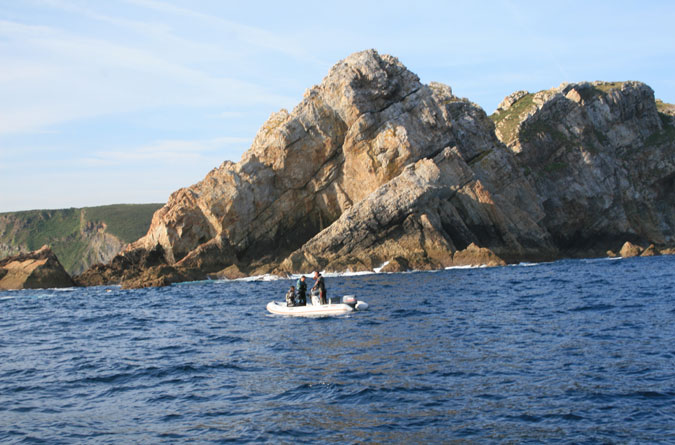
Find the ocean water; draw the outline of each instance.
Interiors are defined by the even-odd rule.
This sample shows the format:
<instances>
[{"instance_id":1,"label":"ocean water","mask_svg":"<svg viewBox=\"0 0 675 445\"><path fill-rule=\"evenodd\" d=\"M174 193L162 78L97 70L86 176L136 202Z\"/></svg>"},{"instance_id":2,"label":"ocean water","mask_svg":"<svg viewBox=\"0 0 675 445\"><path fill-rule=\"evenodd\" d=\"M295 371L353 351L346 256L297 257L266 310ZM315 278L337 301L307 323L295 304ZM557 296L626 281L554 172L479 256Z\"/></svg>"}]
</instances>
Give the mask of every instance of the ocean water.
<instances>
[{"instance_id":1,"label":"ocean water","mask_svg":"<svg viewBox=\"0 0 675 445\"><path fill-rule=\"evenodd\" d=\"M330 296L354 294L371 305L370 310L339 318L299 319L269 315L264 306L272 299L282 300L290 280L200 282L133 291L102 287L79 289L0 292L0 443L14 443L350 443L675 443L675 256L630 259L565 260L547 264L326 278Z\"/></svg>"}]
</instances>

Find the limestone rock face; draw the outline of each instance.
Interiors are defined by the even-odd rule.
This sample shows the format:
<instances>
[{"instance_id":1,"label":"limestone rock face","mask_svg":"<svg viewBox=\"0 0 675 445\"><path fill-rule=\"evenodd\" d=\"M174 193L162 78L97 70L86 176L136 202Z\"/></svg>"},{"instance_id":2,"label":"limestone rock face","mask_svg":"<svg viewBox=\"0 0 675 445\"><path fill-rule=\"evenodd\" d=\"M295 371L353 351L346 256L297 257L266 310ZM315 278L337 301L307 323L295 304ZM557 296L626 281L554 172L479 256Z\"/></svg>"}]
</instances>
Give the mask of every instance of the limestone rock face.
<instances>
[{"instance_id":1,"label":"limestone rock face","mask_svg":"<svg viewBox=\"0 0 675 445\"><path fill-rule=\"evenodd\" d=\"M423 159L407 167L398 177L384 185L347 211L334 223L288 257L280 266L279 271L294 272L321 269L332 271L346 270L350 264L352 270L370 270L387 261L401 263L402 258L411 269L433 269L455 265L473 264L478 243L511 258L526 255L532 246L538 246L538 254L544 252L551 253L554 249L547 235L527 211L508 205L507 199L529 190L525 187L510 191L505 183L497 187L487 174L481 179L477 173L486 173L476 166L476 172L470 168L457 147L447 148L432 159ZM482 161L487 169L494 161L489 158L499 156L499 148L493 145ZM489 261L503 263L495 254ZM510 164L499 162L504 170ZM480 252L485 259L490 255ZM517 177L515 168L512 174ZM508 176L503 170L501 175Z\"/></svg>"},{"instance_id":2,"label":"limestone rock face","mask_svg":"<svg viewBox=\"0 0 675 445\"><path fill-rule=\"evenodd\" d=\"M473 243L465 249L454 254L453 261L454 265L458 266L463 265L467 265L476 266L480 265L493 266L502 266L506 265L506 262L493 253L491 250L486 248L477 246L477 245Z\"/></svg>"},{"instance_id":3,"label":"limestone rock face","mask_svg":"<svg viewBox=\"0 0 675 445\"><path fill-rule=\"evenodd\" d=\"M73 287L75 284L67 273L49 247L45 245L39 250L6 258L0 261L0 289L21 289L54 288Z\"/></svg>"},{"instance_id":4,"label":"limestone rock face","mask_svg":"<svg viewBox=\"0 0 675 445\"><path fill-rule=\"evenodd\" d=\"M424 232L434 229L438 236L425 238L425 245L437 252L418 256L402 251L402 258L415 257L412 266L425 268L446 263L451 256L456 242L462 247L481 239L493 241L493 219L498 218L502 235L501 246L533 247L542 239L547 246L547 236L536 223L544 214L530 185L522 176L509 154L494 136L492 124L483 110L466 100L455 97L449 87L441 84L424 85L395 58L370 50L354 54L335 65L321 83L307 91L301 103L290 113L284 110L272 115L259 131L251 147L238 163L226 162L209 173L202 182L173 193L167 204L155 214L147 235L128 247L127 251L163 249L165 263L179 268L213 273L233 265L246 272L261 273L274 269L283 260L372 194L400 175L408 165L438 156L445 148L452 147L461 173L473 182L455 198L456 205L445 205L443 221L460 222L464 213L474 219L458 226L454 242L447 231L438 231L433 226L442 224L409 207L405 227ZM508 231L512 224L525 226L538 241L522 246ZM522 222L508 213L516 205L506 202L512 198L523 205ZM348 268L369 267L373 262L347 264L346 260L334 266ZM506 203L508 209L491 209L493 198ZM119 273L111 273L118 282L126 280ZM110 274L109 268L96 274ZM475 163L475 172L467 166ZM429 265L424 258L434 258ZM473 199L485 200L474 204ZM391 221L395 225L405 221Z\"/></svg>"},{"instance_id":5,"label":"limestone rock face","mask_svg":"<svg viewBox=\"0 0 675 445\"><path fill-rule=\"evenodd\" d=\"M423 120L416 118L435 105L432 89L421 85L417 77L391 56L381 56L374 51L366 51L351 56L335 66L321 84L310 89L301 103L290 113L284 110L272 115L259 131L251 147L237 164L227 162L211 172L202 182L173 194L166 206L155 215L148 235L132 246L148 249L159 243L164 249L169 263L192 262L199 246L209 242L223 253L221 263L212 267L224 268L236 259L255 262L268 254L278 257L295 249L314 234L332 223L341 213L380 185L396 176L407 163L441 148L452 136L426 131L446 118L438 108L429 111Z\"/></svg>"},{"instance_id":6,"label":"limestone rock face","mask_svg":"<svg viewBox=\"0 0 675 445\"><path fill-rule=\"evenodd\" d=\"M620 256L625 258L639 256L643 249L639 246L627 241L622 247L619 253Z\"/></svg>"},{"instance_id":7,"label":"limestone rock face","mask_svg":"<svg viewBox=\"0 0 675 445\"><path fill-rule=\"evenodd\" d=\"M497 133L515 155L517 162L535 190L545 213L542 223L563 252L603 253L608 249L617 249L625 239L643 243L672 244L675 229L675 128L670 117L658 110L652 89L640 82L590 83L564 84L557 88L523 96L507 110L498 112L492 117L496 124Z\"/></svg>"},{"instance_id":8,"label":"limestone rock face","mask_svg":"<svg viewBox=\"0 0 675 445\"><path fill-rule=\"evenodd\" d=\"M334 66L320 84L309 89L294 110L274 113L260 129L251 146L238 163L226 162L206 175L203 181L173 193L165 206L156 212L147 235L130 245L108 265L92 268L79 278L83 283L116 282L132 287L213 276L235 277L272 272L283 274L323 269L332 271L371 270L386 264L382 270L432 269L467 264L502 264L515 261L552 259L562 255L600 253L619 247L618 240L663 245L671 244L675 220L673 142L670 116L659 111L650 88L638 82L571 84L533 94L521 90L508 97L490 119L477 105L453 95L450 87L437 83L425 85L395 58L369 50L351 55Z\"/></svg>"},{"instance_id":9,"label":"limestone rock face","mask_svg":"<svg viewBox=\"0 0 675 445\"><path fill-rule=\"evenodd\" d=\"M140 275L145 271L155 267L167 265L163 248L157 244L153 249L147 250L140 248L125 251L115 256L110 264L96 264L82 274L75 277L75 281L82 286L94 286L108 284L119 284L131 280Z\"/></svg>"},{"instance_id":10,"label":"limestone rock face","mask_svg":"<svg viewBox=\"0 0 675 445\"><path fill-rule=\"evenodd\" d=\"M208 275L208 278L213 279L238 279L247 277L247 275L243 272L234 264L222 270Z\"/></svg>"},{"instance_id":11,"label":"limestone rock face","mask_svg":"<svg viewBox=\"0 0 675 445\"><path fill-rule=\"evenodd\" d=\"M651 256L657 256L660 254L659 252L654 245L655 244L650 244L648 247L643 250L640 254L640 256L646 257Z\"/></svg>"},{"instance_id":12,"label":"limestone rock face","mask_svg":"<svg viewBox=\"0 0 675 445\"><path fill-rule=\"evenodd\" d=\"M379 271L385 273L404 272L410 270L408 262L404 258L396 257L384 264L384 266Z\"/></svg>"}]
</instances>

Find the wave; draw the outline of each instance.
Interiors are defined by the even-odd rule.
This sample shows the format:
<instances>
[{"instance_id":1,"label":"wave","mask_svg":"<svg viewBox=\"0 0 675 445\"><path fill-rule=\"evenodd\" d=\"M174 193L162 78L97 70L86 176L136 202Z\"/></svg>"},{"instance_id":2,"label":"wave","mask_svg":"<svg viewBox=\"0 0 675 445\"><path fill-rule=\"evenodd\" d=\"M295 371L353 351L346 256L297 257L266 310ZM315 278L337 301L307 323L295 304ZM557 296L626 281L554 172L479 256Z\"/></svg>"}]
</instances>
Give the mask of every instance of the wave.
<instances>
[{"instance_id":1,"label":"wave","mask_svg":"<svg viewBox=\"0 0 675 445\"><path fill-rule=\"evenodd\" d=\"M390 262L389 261L385 261L382 265L373 269L374 272L376 273L380 273L383 268L387 266Z\"/></svg>"},{"instance_id":2,"label":"wave","mask_svg":"<svg viewBox=\"0 0 675 445\"><path fill-rule=\"evenodd\" d=\"M606 261L611 261L624 259L625 258L619 256L615 257L611 257L607 256L609 257L586 258L582 258L578 260L584 263L590 263Z\"/></svg>"},{"instance_id":3,"label":"wave","mask_svg":"<svg viewBox=\"0 0 675 445\"><path fill-rule=\"evenodd\" d=\"M222 281L240 281L244 282L257 281L273 281L284 280L288 279L288 278L271 274L264 274L262 275L258 275L230 280L226 279Z\"/></svg>"},{"instance_id":4,"label":"wave","mask_svg":"<svg viewBox=\"0 0 675 445\"><path fill-rule=\"evenodd\" d=\"M615 308L615 306L608 304L595 304L597 305L593 305L579 306L571 309L569 310L573 312L590 311L601 311L610 310Z\"/></svg>"},{"instance_id":5,"label":"wave","mask_svg":"<svg viewBox=\"0 0 675 445\"><path fill-rule=\"evenodd\" d=\"M450 266L445 268L445 270L465 269L469 269L486 268L491 266L483 265L463 265L461 266Z\"/></svg>"},{"instance_id":6,"label":"wave","mask_svg":"<svg viewBox=\"0 0 675 445\"><path fill-rule=\"evenodd\" d=\"M550 264L545 262L540 263L526 262L519 262L521 263L511 264L507 265L510 267L529 267L538 266L544 264Z\"/></svg>"},{"instance_id":7,"label":"wave","mask_svg":"<svg viewBox=\"0 0 675 445\"><path fill-rule=\"evenodd\" d=\"M308 273L303 273L291 274L287 276L280 276L272 274L266 274L234 279L234 280L223 279L213 281L239 281L243 282L262 281L273 281L296 280L303 276L311 279L313 276L313 272ZM330 272L320 271L321 275L327 278L346 277L372 275L380 272L372 271L342 272Z\"/></svg>"}]
</instances>

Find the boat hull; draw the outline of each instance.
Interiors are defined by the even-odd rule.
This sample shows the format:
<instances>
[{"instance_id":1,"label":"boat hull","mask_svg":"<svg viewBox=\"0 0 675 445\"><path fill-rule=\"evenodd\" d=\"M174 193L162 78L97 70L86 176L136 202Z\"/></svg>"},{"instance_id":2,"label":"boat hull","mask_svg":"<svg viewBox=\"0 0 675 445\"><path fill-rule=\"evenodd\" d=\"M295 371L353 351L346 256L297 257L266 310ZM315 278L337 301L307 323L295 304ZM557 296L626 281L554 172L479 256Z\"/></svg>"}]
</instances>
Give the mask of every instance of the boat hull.
<instances>
[{"instance_id":1,"label":"boat hull","mask_svg":"<svg viewBox=\"0 0 675 445\"><path fill-rule=\"evenodd\" d=\"M287 307L285 302L275 302L273 301L267 304L267 309L270 313L278 315L309 317L313 317L336 316L348 314L354 312L354 308L346 304L341 303L337 304L315 305L299 306Z\"/></svg>"}]
</instances>

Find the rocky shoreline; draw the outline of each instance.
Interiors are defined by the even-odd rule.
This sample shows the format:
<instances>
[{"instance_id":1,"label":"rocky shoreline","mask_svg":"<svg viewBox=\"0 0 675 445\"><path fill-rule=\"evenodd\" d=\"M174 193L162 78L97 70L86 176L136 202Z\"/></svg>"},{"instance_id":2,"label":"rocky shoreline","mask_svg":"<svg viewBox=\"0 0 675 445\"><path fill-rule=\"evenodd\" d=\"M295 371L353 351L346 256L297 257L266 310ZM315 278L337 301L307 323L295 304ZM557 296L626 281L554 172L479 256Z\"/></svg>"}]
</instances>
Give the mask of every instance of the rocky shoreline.
<instances>
[{"instance_id":1,"label":"rocky shoreline","mask_svg":"<svg viewBox=\"0 0 675 445\"><path fill-rule=\"evenodd\" d=\"M56 256L47 245L35 251L16 255L0 260L0 290L20 289L55 288L74 287L76 284L64 269Z\"/></svg>"},{"instance_id":2,"label":"rocky shoreline","mask_svg":"<svg viewBox=\"0 0 675 445\"><path fill-rule=\"evenodd\" d=\"M437 83L424 84L394 57L371 50L356 53L337 63L320 84L309 89L294 110L274 113L260 129L251 146L238 163L226 162L209 172L201 182L173 193L166 205L156 212L147 234L114 257L110 263L96 265L75 278L80 285L118 284L131 288L216 277L234 278L270 273L279 275L316 270L336 272L372 270L386 263L383 271L426 270L465 265L548 261L568 257L597 257L629 252L626 242L639 246L638 254L671 253L675 242L675 108L656 100L650 87L640 82L601 82L568 84L535 93L520 91L507 97L492 116L467 99L456 97L449 86Z\"/></svg>"},{"instance_id":3,"label":"rocky shoreline","mask_svg":"<svg viewBox=\"0 0 675 445\"><path fill-rule=\"evenodd\" d=\"M147 258L137 264L125 264L105 265L101 264L94 266L88 274L72 277L63 269L55 255L47 245L36 251L17 255L0 260L0 290L41 289L107 285L120 284L127 289L164 286L179 282L192 281L207 279L238 279L250 277L235 266L230 267L215 273L203 274L197 271L183 270L168 265L162 260ZM465 249L455 253L451 267L492 267L507 266L506 262L488 249L472 244ZM618 253L607 251L607 258L645 257L663 255L675 255L675 248L657 249L653 244L645 248L626 241ZM415 271L404 257L395 257L381 265L371 269L363 267L348 267L340 272L359 272L390 273ZM288 277L290 273L277 271L272 272L280 277ZM150 257L162 252L158 250L148 256ZM426 267L418 270L434 270ZM562 258L550 258L546 260L564 259ZM124 268L131 265L131 269Z\"/></svg>"}]
</instances>

